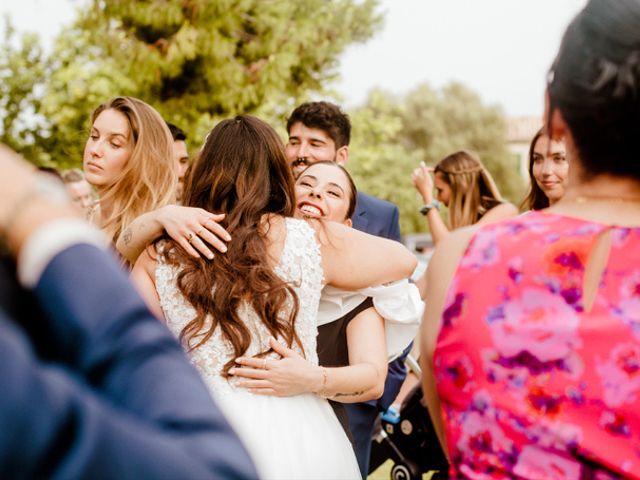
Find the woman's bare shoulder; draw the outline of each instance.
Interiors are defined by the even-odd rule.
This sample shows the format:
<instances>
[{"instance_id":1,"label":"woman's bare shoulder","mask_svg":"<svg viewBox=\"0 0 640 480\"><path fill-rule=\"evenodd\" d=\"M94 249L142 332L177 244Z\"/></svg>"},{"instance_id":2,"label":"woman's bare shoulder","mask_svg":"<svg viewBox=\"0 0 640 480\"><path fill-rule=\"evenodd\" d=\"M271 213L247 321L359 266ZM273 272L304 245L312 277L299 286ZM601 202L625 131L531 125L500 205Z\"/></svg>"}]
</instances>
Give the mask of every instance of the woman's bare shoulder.
<instances>
[{"instance_id":1,"label":"woman's bare shoulder","mask_svg":"<svg viewBox=\"0 0 640 480\"><path fill-rule=\"evenodd\" d=\"M499 221L514 217L518 215L519 211L516 206L508 202L503 202L490 209L481 219L477 224L485 224Z\"/></svg>"}]
</instances>

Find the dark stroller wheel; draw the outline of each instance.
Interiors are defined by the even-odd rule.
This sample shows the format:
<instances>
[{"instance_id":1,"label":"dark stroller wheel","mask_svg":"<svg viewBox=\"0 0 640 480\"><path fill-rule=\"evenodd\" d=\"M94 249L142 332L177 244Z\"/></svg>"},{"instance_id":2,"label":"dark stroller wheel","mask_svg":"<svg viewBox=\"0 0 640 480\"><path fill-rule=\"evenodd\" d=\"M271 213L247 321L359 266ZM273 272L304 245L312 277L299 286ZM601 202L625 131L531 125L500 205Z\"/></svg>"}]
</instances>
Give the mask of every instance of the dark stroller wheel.
<instances>
[{"instance_id":1,"label":"dark stroller wheel","mask_svg":"<svg viewBox=\"0 0 640 480\"><path fill-rule=\"evenodd\" d=\"M407 463L398 463L393 466L390 476L391 480L421 480L421 475L420 471L417 466L411 465Z\"/></svg>"}]
</instances>

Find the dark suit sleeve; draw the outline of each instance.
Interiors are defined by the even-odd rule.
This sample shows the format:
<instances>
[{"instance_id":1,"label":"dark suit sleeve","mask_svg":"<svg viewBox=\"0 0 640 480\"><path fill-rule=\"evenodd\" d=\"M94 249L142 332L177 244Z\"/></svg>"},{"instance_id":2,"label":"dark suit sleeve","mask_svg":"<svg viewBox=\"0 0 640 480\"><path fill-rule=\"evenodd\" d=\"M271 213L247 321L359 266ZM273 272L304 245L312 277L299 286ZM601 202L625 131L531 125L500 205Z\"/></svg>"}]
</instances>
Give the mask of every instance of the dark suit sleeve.
<instances>
[{"instance_id":1,"label":"dark suit sleeve","mask_svg":"<svg viewBox=\"0 0 640 480\"><path fill-rule=\"evenodd\" d=\"M399 210L397 206L393 204L393 208L390 217L388 234L387 238L401 242L401 237L399 221Z\"/></svg>"},{"instance_id":2,"label":"dark suit sleeve","mask_svg":"<svg viewBox=\"0 0 640 480\"><path fill-rule=\"evenodd\" d=\"M36 358L23 331L5 316L1 317L0 376L3 387L0 403L0 421L4 433L0 433L0 477L10 478L256 478L256 473L243 446L211 399L207 390L166 328L152 316L125 276L111 259L94 247L79 245L63 251L49 263L34 291L48 317L39 319L60 357L45 364Z\"/></svg>"}]
</instances>

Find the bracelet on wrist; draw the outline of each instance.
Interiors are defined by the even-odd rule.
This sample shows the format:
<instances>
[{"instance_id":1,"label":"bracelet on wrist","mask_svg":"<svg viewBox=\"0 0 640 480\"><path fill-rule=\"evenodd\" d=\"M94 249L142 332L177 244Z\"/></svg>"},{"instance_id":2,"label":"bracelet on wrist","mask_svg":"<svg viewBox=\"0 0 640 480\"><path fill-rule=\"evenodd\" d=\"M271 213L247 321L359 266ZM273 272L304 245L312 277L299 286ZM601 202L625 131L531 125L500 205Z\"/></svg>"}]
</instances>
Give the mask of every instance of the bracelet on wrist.
<instances>
[{"instance_id":1,"label":"bracelet on wrist","mask_svg":"<svg viewBox=\"0 0 640 480\"><path fill-rule=\"evenodd\" d=\"M422 206L419 211L421 214L426 216L432 209L439 210L441 205L439 201L435 199L431 201Z\"/></svg>"},{"instance_id":2,"label":"bracelet on wrist","mask_svg":"<svg viewBox=\"0 0 640 480\"><path fill-rule=\"evenodd\" d=\"M320 388L318 391L318 395L324 398L327 398L328 396L326 392L328 377L328 373L326 368L324 367L319 367L321 368L322 378L322 383Z\"/></svg>"}]
</instances>

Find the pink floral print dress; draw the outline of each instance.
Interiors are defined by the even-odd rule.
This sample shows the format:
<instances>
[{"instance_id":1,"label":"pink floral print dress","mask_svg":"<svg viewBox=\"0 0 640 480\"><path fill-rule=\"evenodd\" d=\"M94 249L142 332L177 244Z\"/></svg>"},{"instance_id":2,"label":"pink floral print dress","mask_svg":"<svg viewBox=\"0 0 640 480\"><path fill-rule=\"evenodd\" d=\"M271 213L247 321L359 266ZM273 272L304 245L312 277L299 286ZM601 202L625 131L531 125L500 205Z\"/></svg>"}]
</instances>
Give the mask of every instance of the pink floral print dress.
<instances>
[{"instance_id":1,"label":"pink floral print dress","mask_svg":"<svg viewBox=\"0 0 640 480\"><path fill-rule=\"evenodd\" d=\"M452 464L450 474L454 478L600 479L640 477L640 228L613 227L550 213L534 212L477 231L461 260L448 293L433 361ZM582 295L585 270L590 255L602 234L611 231L610 252L591 308L585 308Z\"/></svg>"}]
</instances>

